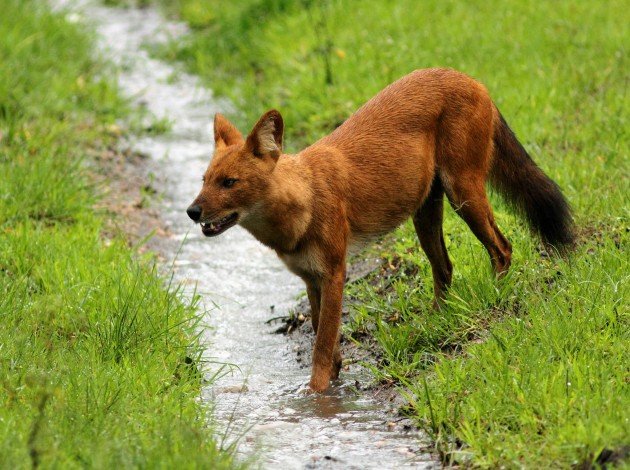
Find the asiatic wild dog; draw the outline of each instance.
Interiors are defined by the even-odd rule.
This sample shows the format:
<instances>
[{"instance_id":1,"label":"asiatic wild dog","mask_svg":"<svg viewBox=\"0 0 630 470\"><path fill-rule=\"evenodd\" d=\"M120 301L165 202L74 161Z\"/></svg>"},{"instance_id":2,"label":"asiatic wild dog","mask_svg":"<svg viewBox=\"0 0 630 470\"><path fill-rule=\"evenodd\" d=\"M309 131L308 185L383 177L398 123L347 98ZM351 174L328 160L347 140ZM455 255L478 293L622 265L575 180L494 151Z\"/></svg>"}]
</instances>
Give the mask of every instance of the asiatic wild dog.
<instances>
[{"instance_id":1,"label":"asiatic wild dog","mask_svg":"<svg viewBox=\"0 0 630 470\"><path fill-rule=\"evenodd\" d=\"M316 333L310 389L322 392L339 373L342 361L338 345L347 250L351 245L391 231L410 216L432 268L436 305L444 297L453 272L442 234L443 194L489 252L492 265L497 274L505 273L510 266L512 247L497 227L484 188L488 180L521 212L546 243L559 249L572 243L573 231L570 209L558 186L539 169L516 138L490 98L484 86L464 74L448 69L417 70L384 89L329 135L293 156L282 152L284 120L276 109L264 113L246 138L224 117L217 113L214 123L215 153L203 179L202 191L186 211L207 236L216 236L238 222L264 244L274 249L289 269L304 280L312 311L312 325Z\"/></svg>"}]
</instances>

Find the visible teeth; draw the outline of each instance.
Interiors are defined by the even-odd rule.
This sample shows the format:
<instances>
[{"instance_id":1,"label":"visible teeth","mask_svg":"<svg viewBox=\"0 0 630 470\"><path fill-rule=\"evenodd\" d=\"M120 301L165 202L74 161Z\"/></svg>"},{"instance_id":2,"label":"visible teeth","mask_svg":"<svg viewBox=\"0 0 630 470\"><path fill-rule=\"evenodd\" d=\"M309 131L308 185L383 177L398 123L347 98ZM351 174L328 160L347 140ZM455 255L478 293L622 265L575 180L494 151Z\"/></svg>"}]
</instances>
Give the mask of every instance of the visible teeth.
<instances>
[{"instance_id":1,"label":"visible teeth","mask_svg":"<svg viewBox=\"0 0 630 470\"><path fill-rule=\"evenodd\" d=\"M219 230L227 221L231 219L232 215L228 215L214 222L201 222L201 226L205 229L209 229L215 231Z\"/></svg>"}]
</instances>

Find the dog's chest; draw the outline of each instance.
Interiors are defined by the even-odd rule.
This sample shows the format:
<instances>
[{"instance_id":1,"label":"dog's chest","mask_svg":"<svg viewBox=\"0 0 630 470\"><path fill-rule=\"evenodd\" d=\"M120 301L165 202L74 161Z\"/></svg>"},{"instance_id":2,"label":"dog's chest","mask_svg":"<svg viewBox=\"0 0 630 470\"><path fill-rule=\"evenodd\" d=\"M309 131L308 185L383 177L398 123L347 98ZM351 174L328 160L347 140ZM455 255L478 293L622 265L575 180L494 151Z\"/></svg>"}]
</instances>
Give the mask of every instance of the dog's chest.
<instances>
[{"instance_id":1,"label":"dog's chest","mask_svg":"<svg viewBox=\"0 0 630 470\"><path fill-rule=\"evenodd\" d=\"M324 269L323 261L317 249L314 248L289 254L278 252L278 256L284 263L290 271L301 277L311 277L315 275L319 275L323 273Z\"/></svg>"}]
</instances>

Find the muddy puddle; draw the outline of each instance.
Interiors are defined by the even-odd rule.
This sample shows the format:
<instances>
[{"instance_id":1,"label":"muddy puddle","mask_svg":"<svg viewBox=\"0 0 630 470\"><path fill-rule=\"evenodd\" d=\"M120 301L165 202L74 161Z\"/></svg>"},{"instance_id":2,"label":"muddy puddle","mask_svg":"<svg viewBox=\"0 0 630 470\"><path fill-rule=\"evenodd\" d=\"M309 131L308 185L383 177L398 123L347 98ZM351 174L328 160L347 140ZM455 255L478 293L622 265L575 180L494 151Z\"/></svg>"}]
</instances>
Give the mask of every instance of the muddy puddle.
<instances>
[{"instance_id":1,"label":"muddy puddle","mask_svg":"<svg viewBox=\"0 0 630 470\"><path fill-rule=\"evenodd\" d=\"M239 457L262 468L429 468L435 465L429 456L420 452L421 442L418 432L391 425L398 418L386 414L383 404L356 389L355 384L368 382L369 378L358 366L342 373L342 378L324 396L303 395L310 369L296 362L296 344L286 336L273 334L278 325L265 323L271 318L286 315L303 289L301 281L287 271L274 254L238 226L219 237L207 240L187 218L184 210L199 190L202 174L212 153L212 119L215 111L230 112L229 103L214 99L211 92L203 87L196 78L149 56L143 46L187 33L183 25L166 21L154 9L120 9L103 7L93 2L57 1L55 7L66 9L69 20L89 23L98 31L101 52L119 66L118 80L122 92L158 119L165 118L172 124L164 135L136 137L130 143L133 150L147 155L160 197L152 203L158 210L169 235L158 243L165 266L173 266L176 281L184 283L191 294L194 290L202 295L202 307L208 311L203 333L209 363L233 363L233 372L225 375L204 390L203 397L215 403L214 415L219 433L225 434L225 444L236 443ZM219 366L209 365L209 375Z\"/></svg>"}]
</instances>

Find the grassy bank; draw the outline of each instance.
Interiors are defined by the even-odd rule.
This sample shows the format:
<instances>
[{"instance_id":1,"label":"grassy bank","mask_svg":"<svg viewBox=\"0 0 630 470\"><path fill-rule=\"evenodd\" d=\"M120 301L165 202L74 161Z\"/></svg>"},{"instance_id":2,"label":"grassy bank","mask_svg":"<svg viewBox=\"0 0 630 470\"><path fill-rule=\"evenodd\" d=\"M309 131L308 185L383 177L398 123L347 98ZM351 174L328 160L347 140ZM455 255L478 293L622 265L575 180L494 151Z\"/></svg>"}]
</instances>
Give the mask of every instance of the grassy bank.
<instances>
[{"instance_id":1,"label":"grassy bank","mask_svg":"<svg viewBox=\"0 0 630 470\"><path fill-rule=\"evenodd\" d=\"M174 467L179 465L218 468L231 466L230 456L218 451L207 425L206 408L198 403L200 382L195 373L184 363L187 356L197 357L198 347L190 330L197 313L174 292L166 292L151 263L139 260L121 238L106 242L99 236L107 214L94 212L95 188L86 173L86 157L114 142L105 129L127 111L102 63L92 61L92 37L80 27L48 12L42 1L2 0L0 4L0 248L0 460L4 468L50 467Z\"/></svg>"},{"instance_id":2,"label":"grassy bank","mask_svg":"<svg viewBox=\"0 0 630 470\"><path fill-rule=\"evenodd\" d=\"M579 246L569 259L550 258L500 200L492 198L499 225L515 247L512 272L498 283L490 273L487 255L462 221L448 208L445 223L446 243L455 265L455 276L446 311L430 311L431 283L430 270L409 223L375 249L393 267L347 290L358 300L345 334L371 345L375 339L380 360L377 376L399 383L410 399L409 412L433 437L445 460L487 467L566 467L605 462L606 457L630 443L628 372L630 352L628 301L628 121L628 13L623 2L426 1L402 0L397 2L253 0L226 3L214 0L181 0L164 3L166 10L188 21L193 30L189 39L158 52L181 62L206 79L214 90L233 99L240 113L234 117L246 131L263 111L274 106L285 115L288 147L292 151L328 132L383 86L416 68L447 65L469 73L487 85L498 106L537 162L559 183L574 207L579 231Z\"/></svg>"}]
</instances>

